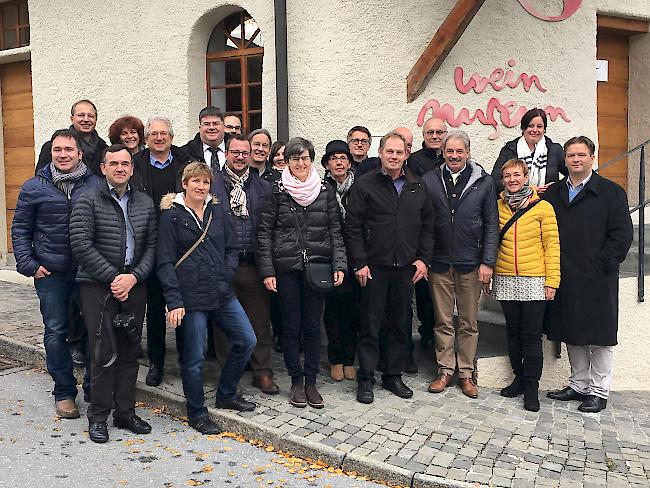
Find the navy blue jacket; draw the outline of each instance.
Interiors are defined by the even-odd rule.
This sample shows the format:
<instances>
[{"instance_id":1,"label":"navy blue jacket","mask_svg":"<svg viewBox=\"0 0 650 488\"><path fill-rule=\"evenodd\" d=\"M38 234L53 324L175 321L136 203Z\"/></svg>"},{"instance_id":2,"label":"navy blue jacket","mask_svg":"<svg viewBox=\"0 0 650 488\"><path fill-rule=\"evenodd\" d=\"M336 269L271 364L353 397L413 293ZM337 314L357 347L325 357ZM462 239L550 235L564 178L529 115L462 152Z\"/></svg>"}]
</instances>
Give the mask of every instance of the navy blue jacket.
<instances>
[{"instance_id":1,"label":"navy blue jacket","mask_svg":"<svg viewBox=\"0 0 650 488\"><path fill-rule=\"evenodd\" d=\"M175 270L174 265L197 240L203 232L190 212L180 204L172 202L176 194L169 194L162 198L160 206L163 211L160 219L156 258L157 262L157 273L162 285L168 311L183 307L188 311L205 311L218 309L235 297L231 284L238 266L238 253L235 242L235 237L226 214L226 210L220 201L215 197L208 204L204 213L203 226L207 224L210 211L214 217L206 238Z\"/></svg>"},{"instance_id":2,"label":"navy blue jacket","mask_svg":"<svg viewBox=\"0 0 650 488\"><path fill-rule=\"evenodd\" d=\"M261 214L263 206L271 191L272 185L260 177L257 171L251 171L249 177L244 185L244 190L247 197L247 207L250 219L249 226L252 233L252 240L250 248L246 249L247 252L255 252L257 247L257 231L261 218ZM216 196L220 202L222 202L235 233L237 246L239 251L244 251L243 244L246 240L246 236L239 234L243 233L243 226L240 224L241 218L233 215L230 206L230 194L231 186L226 181L221 171L215 175L211 189L211 193Z\"/></svg>"},{"instance_id":3,"label":"navy blue jacket","mask_svg":"<svg viewBox=\"0 0 650 488\"><path fill-rule=\"evenodd\" d=\"M33 276L41 265L51 272L76 272L76 265L73 258L70 243L69 224L72 208L82 194L94 188L99 187L103 180L89 172L74 186L70 200L63 191L57 188L52 181L50 166L46 165L32 178L24 184L19 194L11 232L17 271L26 276Z\"/></svg>"},{"instance_id":4,"label":"navy blue jacket","mask_svg":"<svg viewBox=\"0 0 650 488\"><path fill-rule=\"evenodd\" d=\"M430 171L421 178L427 188L436 214L433 253L430 266L432 271L438 273L446 271L451 265L463 274L478 268L481 263L495 268L499 244L498 239L499 234L497 200L493 179L477 162L469 161L472 172L469 180L462 192L456 207L453 211L450 207L446 187L442 178L442 167Z\"/></svg>"}]
</instances>

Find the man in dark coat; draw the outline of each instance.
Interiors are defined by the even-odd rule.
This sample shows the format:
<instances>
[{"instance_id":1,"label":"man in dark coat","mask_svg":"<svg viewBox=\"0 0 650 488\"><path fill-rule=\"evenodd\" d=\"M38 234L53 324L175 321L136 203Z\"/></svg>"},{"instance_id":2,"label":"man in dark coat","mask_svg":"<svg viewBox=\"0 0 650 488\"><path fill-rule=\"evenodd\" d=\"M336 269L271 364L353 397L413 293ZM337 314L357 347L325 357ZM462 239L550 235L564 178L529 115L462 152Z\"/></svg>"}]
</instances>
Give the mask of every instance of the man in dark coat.
<instances>
[{"instance_id":1,"label":"man in dark coat","mask_svg":"<svg viewBox=\"0 0 650 488\"><path fill-rule=\"evenodd\" d=\"M618 313L618 266L625 258L633 239L633 230L626 194L621 187L593 172L592 167L595 160L595 145L588 137L580 136L568 140L564 147L569 175L567 179L552 186L547 192L547 199L555 209L560 237L562 281L550 309L549 340L566 342L571 369L569 386L561 390L547 393L547 397L558 400L582 400L579 410L585 412L598 412L605 408L612 379L613 348L617 343Z\"/></svg>"},{"instance_id":2,"label":"man in dark coat","mask_svg":"<svg viewBox=\"0 0 650 488\"><path fill-rule=\"evenodd\" d=\"M478 341L478 332L477 316L482 284L489 283L496 263L498 248L498 212L493 180L480 165L470 158L470 139L464 131L455 131L446 135L443 141L444 165L425 174L422 178L428 189L436 217L434 237L434 247L429 276L429 284L434 304L436 322L434 328L438 377L429 384L429 392L440 393L449 385L457 367L460 386L464 394L472 399L478 397L478 389L473 379L474 363ZM458 328L454 324L454 304L458 312Z\"/></svg>"},{"instance_id":3,"label":"man in dark coat","mask_svg":"<svg viewBox=\"0 0 650 488\"><path fill-rule=\"evenodd\" d=\"M257 247L257 231L260 221L262 208L271 190L271 184L263 180L256 171L250 171L251 146L247 136L235 135L226 142L226 164L223 170L215 175L212 192L222 203L233 228L236 238L239 265L232 285L238 300L249 318L257 339L257 344L251 356L250 363L253 374L253 384L266 394L279 394L279 388L273 380L273 373L271 368L273 339L270 324L270 296L260 277L255 255ZM220 362L224 362L230 346L226 336L219 328L215 328L215 348Z\"/></svg>"},{"instance_id":4,"label":"man in dark coat","mask_svg":"<svg viewBox=\"0 0 650 488\"><path fill-rule=\"evenodd\" d=\"M434 217L427 191L421 180L404 166L407 150L406 139L397 132L390 132L381 139L379 153L382 164L377 171L361 176L352 186L346 211L345 236L351 264L362 289L361 304L361 326L357 350L359 363L357 400L362 403L373 403L374 373L379 361L379 330L386 323L387 348L384 352L385 363L382 379L384 388L403 398L409 398L414 394L402 381L401 374L404 369L408 337L409 316L414 284L425 277L431 253ZM388 307L392 321L385 321Z\"/></svg>"},{"instance_id":5,"label":"man in dark coat","mask_svg":"<svg viewBox=\"0 0 650 488\"><path fill-rule=\"evenodd\" d=\"M366 166L366 172L373 169L373 166L379 168L379 158L375 157L368 157L368 153L372 142L372 137L369 129L363 126L354 126L348 131L347 138L348 147L353 157L351 169L354 174L361 167L363 163L369 161L372 166Z\"/></svg>"},{"instance_id":6,"label":"man in dark coat","mask_svg":"<svg viewBox=\"0 0 650 488\"><path fill-rule=\"evenodd\" d=\"M93 102L89 100L84 99L76 102L72 105L71 112L71 123L70 130L74 130L79 134L80 138L84 164L95 174L103 178L100 168L102 154L107 145L105 141L100 137L95 129L97 120L97 109ZM51 150L52 146L50 141L48 141L42 146L35 171L36 173L52 161Z\"/></svg>"},{"instance_id":7,"label":"man in dark coat","mask_svg":"<svg viewBox=\"0 0 650 488\"><path fill-rule=\"evenodd\" d=\"M147 122L144 133L147 148L133 156L134 174L130 181L131 189L139 191L143 191L151 197L157 212L160 216L160 200L168 193L174 193L182 191L181 179L182 173L190 158L182 148L172 145L174 134L171 122L167 117L153 116ZM147 281L147 349L150 366L145 382L150 386L157 386L161 383L164 369L166 324L165 313L165 302L162 286L156 273L151 273Z\"/></svg>"},{"instance_id":8,"label":"man in dark coat","mask_svg":"<svg viewBox=\"0 0 650 488\"><path fill-rule=\"evenodd\" d=\"M106 178L100 187L82 195L73 210L70 221L70 239L72 251L79 264L77 279L80 284L81 303L89 335L89 349L91 353L91 379L92 399L88 409L89 437L94 442L102 443L108 440L107 419L112 409L114 426L139 434L148 434L152 427L135 414L135 387L138 371L138 356L146 303L146 279L153 269L156 241L157 215L150 197L143 193L130 190L129 180L133 172L131 152L124 146L116 143L107 149L100 167ZM114 323L118 313L121 317L130 316L129 320L121 320L119 329Z\"/></svg>"},{"instance_id":9,"label":"man in dark coat","mask_svg":"<svg viewBox=\"0 0 650 488\"><path fill-rule=\"evenodd\" d=\"M444 121L438 118L430 118L424 124L422 128L423 141L421 149L411 154L408 164L412 171L419 176L422 176L428 172L440 167L444 162L444 157L442 153L442 142L444 137L447 132L447 127Z\"/></svg>"},{"instance_id":10,"label":"man in dark coat","mask_svg":"<svg viewBox=\"0 0 650 488\"><path fill-rule=\"evenodd\" d=\"M192 140L186 144L181 148L189 155L191 160L204 162L210 166L215 174L223 169L225 162L225 147L223 115L220 109L210 106L202 109L199 114L199 131Z\"/></svg>"},{"instance_id":11,"label":"man in dark coat","mask_svg":"<svg viewBox=\"0 0 650 488\"><path fill-rule=\"evenodd\" d=\"M25 276L33 277L44 325L44 344L46 355L46 366L54 382L53 394L55 398L57 414L63 418L79 418L79 413L74 401L77 395L77 382L73 373L73 364L68 343L69 327L69 305L74 296L78 294L78 288L75 284L76 265L70 247L69 222L71 209L82 194L99 185L102 181L90 172L82 161L81 144L78 132L64 129L55 132L51 139L51 163L42 168L35 177L24 183L19 195L11 232L17 271ZM89 395L89 376L87 373L84 383L85 397Z\"/></svg>"}]
</instances>

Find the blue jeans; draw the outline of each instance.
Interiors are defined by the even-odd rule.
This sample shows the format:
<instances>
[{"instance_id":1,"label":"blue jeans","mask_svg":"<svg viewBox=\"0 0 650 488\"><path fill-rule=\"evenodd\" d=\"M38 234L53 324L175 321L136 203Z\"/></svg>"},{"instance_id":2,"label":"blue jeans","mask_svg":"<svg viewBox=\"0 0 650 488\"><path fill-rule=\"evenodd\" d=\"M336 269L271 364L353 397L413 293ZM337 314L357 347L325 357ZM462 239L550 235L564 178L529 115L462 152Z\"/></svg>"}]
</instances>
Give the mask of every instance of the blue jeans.
<instances>
[{"instance_id":1,"label":"blue jeans","mask_svg":"<svg viewBox=\"0 0 650 488\"><path fill-rule=\"evenodd\" d=\"M204 405L203 376L203 366L207 332L207 327L210 321L218 324L224 332L232 347L223 367L217 391L217 397L226 400L235 398L237 394L237 387L249 359L256 345L256 336L247 316L237 299L233 299L216 310L204 311L188 311L185 315L181 324L176 330L177 341L180 345L179 349L183 389L186 398L188 418L192 421L207 417L208 413Z\"/></svg>"},{"instance_id":2,"label":"blue jeans","mask_svg":"<svg viewBox=\"0 0 650 488\"><path fill-rule=\"evenodd\" d=\"M73 372L73 365L68 342L69 318L69 303L73 296L79 293L79 288L75 281L74 274L52 272L49 276L34 280L35 288L40 301L40 309L45 327L44 334L44 345L46 353L46 364L48 371L55 383L53 393L56 401L68 399L75 399L77 395L77 382ZM89 392L89 368L87 363L84 381L84 391Z\"/></svg>"}]
</instances>

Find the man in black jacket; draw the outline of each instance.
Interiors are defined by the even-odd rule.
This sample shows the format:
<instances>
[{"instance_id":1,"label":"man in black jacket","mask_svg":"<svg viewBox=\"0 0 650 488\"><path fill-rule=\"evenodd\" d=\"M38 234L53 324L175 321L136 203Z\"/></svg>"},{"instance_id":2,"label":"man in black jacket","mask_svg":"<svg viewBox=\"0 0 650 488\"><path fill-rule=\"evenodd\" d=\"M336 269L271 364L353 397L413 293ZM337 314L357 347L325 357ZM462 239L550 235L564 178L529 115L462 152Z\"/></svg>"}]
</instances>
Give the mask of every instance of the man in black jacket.
<instances>
[{"instance_id":1,"label":"man in black jacket","mask_svg":"<svg viewBox=\"0 0 650 488\"><path fill-rule=\"evenodd\" d=\"M433 252L429 277L429 284L434 304L436 322L434 328L438 376L429 386L429 392L440 393L450 383L457 367L460 385L464 394L472 398L478 397L478 390L472 378L478 338L477 313L482 284L489 283L496 261L498 249L498 211L493 179L478 164L470 159L470 139L464 131L455 131L448 134L443 140L444 165L427 173L423 178L428 190L436 215ZM458 311L459 324L456 332L453 317L455 303Z\"/></svg>"},{"instance_id":2,"label":"man in black jacket","mask_svg":"<svg viewBox=\"0 0 650 488\"><path fill-rule=\"evenodd\" d=\"M442 141L447 131L447 126L443 120L434 117L427 120L424 124L422 128L423 141L421 149L413 153L409 159L409 166L416 175L421 176L434 169L441 166L444 162L444 157L442 153Z\"/></svg>"},{"instance_id":3,"label":"man in black jacket","mask_svg":"<svg viewBox=\"0 0 650 488\"><path fill-rule=\"evenodd\" d=\"M158 217L160 214L160 201L164 195L182 191L181 180L182 173L190 158L182 148L172 145L174 134L171 122L167 117L153 116L147 121L144 134L148 148L133 156L133 175L130 184L133 189L147 193L152 198ZM164 369L166 324L165 311L165 303L162 287L156 273L151 273L147 281L147 349L150 365L145 383L150 386L157 386L161 383Z\"/></svg>"},{"instance_id":4,"label":"man in black jacket","mask_svg":"<svg viewBox=\"0 0 650 488\"><path fill-rule=\"evenodd\" d=\"M88 412L90 440L100 443L108 441L107 419L112 409L114 426L144 435L151 431L150 425L135 415L135 385L139 366L137 360L146 304L145 280L153 268L156 240L157 217L152 200L146 194L131 190L129 180L133 172L131 154L125 146L117 144L107 148L100 168L107 179L104 184L81 197L72 212L70 224L70 239L72 251L80 266L77 276L80 287L82 309L89 332L91 361L91 385L92 397Z\"/></svg>"},{"instance_id":5,"label":"man in black jacket","mask_svg":"<svg viewBox=\"0 0 650 488\"><path fill-rule=\"evenodd\" d=\"M357 350L359 363L357 400L362 403L373 403L374 374L379 358L378 336L389 306L392 320L385 322L388 347L385 352L385 366L382 378L384 388L403 398L410 398L413 393L402 381L401 376L405 363L408 319L414 284L425 277L431 253L434 216L426 188L419 178L403 167L407 152L407 142L399 132L390 132L381 139L379 153L382 167L359 178L353 186L349 196L345 223L346 241L352 267L362 288L361 309L361 327Z\"/></svg>"},{"instance_id":6,"label":"man in black jacket","mask_svg":"<svg viewBox=\"0 0 650 488\"><path fill-rule=\"evenodd\" d=\"M215 175L212 192L224 205L236 237L239 265L232 285L238 300L249 318L257 339L257 344L251 356L250 362L253 373L253 384L267 394L279 394L279 388L273 380L273 373L271 368L273 339L270 324L270 296L260 277L255 255L257 247L257 231L261 216L261 211L271 190L271 185L262 179L257 172L250 169L251 146L247 136L235 135L226 142L226 165L222 172ZM215 346L219 358L225 360L229 346L226 335L217 327L214 332L216 337Z\"/></svg>"},{"instance_id":7,"label":"man in black jacket","mask_svg":"<svg viewBox=\"0 0 650 488\"><path fill-rule=\"evenodd\" d=\"M100 166L102 154L107 145L105 141L100 137L95 129L97 120L97 110L95 104L89 100L84 99L76 101L72 106L71 111L71 123L70 130L76 131L80 137L84 164L95 174L102 177ZM51 152L51 141L48 141L42 145L35 171L37 173L42 168L52 161Z\"/></svg>"},{"instance_id":8,"label":"man in black jacket","mask_svg":"<svg viewBox=\"0 0 650 488\"><path fill-rule=\"evenodd\" d=\"M225 153L225 148L223 115L220 109L210 106L202 109L199 113L199 131L192 140L182 147L188 154L191 160L204 162L210 166L214 174L222 170L226 160Z\"/></svg>"}]
</instances>

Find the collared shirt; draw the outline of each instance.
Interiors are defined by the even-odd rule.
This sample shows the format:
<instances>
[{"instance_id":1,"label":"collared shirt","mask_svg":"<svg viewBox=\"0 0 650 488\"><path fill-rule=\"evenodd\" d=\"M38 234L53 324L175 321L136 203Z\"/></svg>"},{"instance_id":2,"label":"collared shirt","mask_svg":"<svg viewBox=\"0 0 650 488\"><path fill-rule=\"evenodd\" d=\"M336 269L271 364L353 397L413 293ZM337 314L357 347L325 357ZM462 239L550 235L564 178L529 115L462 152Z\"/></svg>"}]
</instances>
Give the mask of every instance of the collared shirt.
<instances>
[{"instance_id":1,"label":"collared shirt","mask_svg":"<svg viewBox=\"0 0 650 488\"><path fill-rule=\"evenodd\" d=\"M386 176L390 178L391 178L394 186L399 196L400 194L405 182L405 173L403 167L400 174L396 179L392 179L392 178L384 169L382 165L381 169L381 173Z\"/></svg>"},{"instance_id":2,"label":"collared shirt","mask_svg":"<svg viewBox=\"0 0 650 488\"><path fill-rule=\"evenodd\" d=\"M217 147L218 164L219 170L222 170L225 164L226 159L225 154L225 144L223 140ZM212 147L207 145L208 144L203 143L203 148L204 160L210 167L215 167L212 161Z\"/></svg>"},{"instance_id":3,"label":"collared shirt","mask_svg":"<svg viewBox=\"0 0 650 488\"><path fill-rule=\"evenodd\" d=\"M134 257L135 243L133 227L128 217L128 203L130 196L130 186L128 186L124 194L120 197L114 187L108 182L108 186L111 197L116 201L122 210L126 226L126 241L125 260L124 265L128 266L132 264Z\"/></svg>"},{"instance_id":4,"label":"collared shirt","mask_svg":"<svg viewBox=\"0 0 650 488\"><path fill-rule=\"evenodd\" d=\"M157 159L150 152L150 165L158 169L164 169L168 166L170 165L173 160L173 155L171 151L170 150L168 158L163 162L162 162Z\"/></svg>"},{"instance_id":5,"label":"collared shirt","mask_svg":"<svg viewBox=\"0 0 650 488\"><path fill-rule=\"evenodd\" d=\"M452 179L454 185L456 185L456 183L462 172L467 166L466 164L462 169L461 169L457 172L452 172L450 168L446 165L445 166L449 172Z\"/></svg>"},{"instance_id":6,"label":"collared shirt","mask_svg":"<svg viewBox=\"0 0 650 488\"><path fill-rule=\"evenodd\" d=\"M571 182L570 176L566 178L566 182L568 189L568 198L570 203L580 192L586 185L591 178L592 174L590 173L581 183L574 187Z\"/></svg>"}]
</instances>

